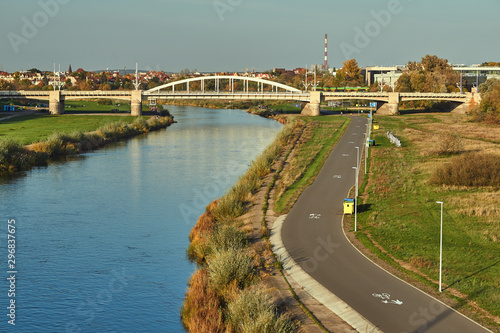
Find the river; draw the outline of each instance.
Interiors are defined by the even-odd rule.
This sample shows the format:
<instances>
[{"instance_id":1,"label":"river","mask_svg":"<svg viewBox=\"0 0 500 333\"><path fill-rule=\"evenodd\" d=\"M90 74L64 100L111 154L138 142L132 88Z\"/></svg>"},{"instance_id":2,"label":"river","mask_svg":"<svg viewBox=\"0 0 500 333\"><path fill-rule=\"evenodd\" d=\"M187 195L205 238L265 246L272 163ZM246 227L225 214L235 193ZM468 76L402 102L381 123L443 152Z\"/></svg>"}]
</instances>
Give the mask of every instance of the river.
<instances>
[{"instance_id":1,"label":"river","mask_svg":"<svg viewBox=\"0 0 500 333\"><path fill-rule=\"evenodd\" d=\"M0 180L0 226L3 230L0 245L0 252L3 281L0 288L0 331L36 332L184 332L179 316L188 281L195 268L186 258L189 232L209 202L225 193L237 179L274 138L282 126L277 122L251 115L239 110L221 110L192 107L168 106L177 123L164 130L135 138L75 158L71 161L54 163L47 167L34 169L16 178ZM15 266L8 268L8 222L14 220L15 226ZM15 300L15 327L8 323L9 305Z\"/></svg>"}]
</instances>

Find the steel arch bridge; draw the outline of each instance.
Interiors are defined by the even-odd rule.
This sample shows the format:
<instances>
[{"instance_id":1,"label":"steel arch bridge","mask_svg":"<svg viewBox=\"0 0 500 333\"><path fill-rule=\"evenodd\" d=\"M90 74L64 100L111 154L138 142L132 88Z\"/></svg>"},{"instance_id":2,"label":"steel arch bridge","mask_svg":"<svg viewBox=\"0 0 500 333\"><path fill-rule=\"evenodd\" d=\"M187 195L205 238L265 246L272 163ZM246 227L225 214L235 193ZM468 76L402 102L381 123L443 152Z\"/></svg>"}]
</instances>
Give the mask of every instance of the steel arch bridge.
<instances>
[{"instance_id":1,"label":"steel arch bridge","mask_svg":"<svg viewBox=\"0 0 500 333\"><path fill-rule=\"evenodd\" d=\"M186 87L185 91L189 93L190 91L190 83L192 82L201 81L201 91L205 93L205 81L215 80L215 92L218 93L221 91L221 80L228 80L230 88L229 92L235 93L234 81L243 81L243 88L240 92L249 93L249 82L256 82L258 85L258 92L264 93L264 86L267 85L272 87L272 91L278 93L280 88L283 91L290 93L302 93L302 91L296 88L287 85L272 81L259 78L225 75L219 76L204 76L193 78L184 79L159 86L145 91L145 95L157 93L164 89L172 88L172 92L175 92L175 87L183 85Z\"/></svg>"}]
</instances>

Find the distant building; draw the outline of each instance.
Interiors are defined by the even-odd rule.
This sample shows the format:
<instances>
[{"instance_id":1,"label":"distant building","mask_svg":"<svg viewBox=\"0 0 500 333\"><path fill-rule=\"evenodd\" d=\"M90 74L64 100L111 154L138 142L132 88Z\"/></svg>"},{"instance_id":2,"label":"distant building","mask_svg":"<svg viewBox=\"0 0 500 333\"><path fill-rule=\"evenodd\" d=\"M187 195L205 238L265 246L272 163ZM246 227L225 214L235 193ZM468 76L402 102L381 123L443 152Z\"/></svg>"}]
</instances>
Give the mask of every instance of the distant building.
<instances>
[{"instance_id":1,"label":"distant building","mask_svg":"<svg viewBox=\"0 0 500 333\"><path fill-rule=\"evenodd\" d=\"M381 78L385 77L384 83L390 81L397 80L403 73L400 66L384 67L374 66L376 67L368 67L364 68L365 79L366 85L370 85L376 82L381 82Z\"/></svg>"}]
</instances>

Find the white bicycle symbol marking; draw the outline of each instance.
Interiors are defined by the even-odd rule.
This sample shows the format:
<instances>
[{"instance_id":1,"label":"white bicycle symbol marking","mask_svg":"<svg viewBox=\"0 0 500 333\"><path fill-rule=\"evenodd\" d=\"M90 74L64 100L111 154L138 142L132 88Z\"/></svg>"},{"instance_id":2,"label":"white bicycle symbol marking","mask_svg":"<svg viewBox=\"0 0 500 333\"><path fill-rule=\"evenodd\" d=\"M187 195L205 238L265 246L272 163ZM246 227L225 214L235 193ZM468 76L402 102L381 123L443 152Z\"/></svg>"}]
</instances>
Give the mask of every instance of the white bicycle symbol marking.
<instances>
[{"instance_id":1,"label":"white bicycle symbol marking","mask_svg":"<svg viewBox=\"0 0 500 333\"><path fill-rule=\"evenodd\" d=\"M373 293L372 296L375 297L382 298L380 299L386 300L390 299L390 294L386 293L379 294L375 293Z\"/></svg>"},{"instance_id":2,"label":"white bicycle symbol marking","mask_svg":"<svg viewBox=\"0 0 500 333\"><path fill-rule=\"evenodd\" d=\"M403 303L402 301L398 300L391 300L390 298L390 294L386 293L380 293L382 294L377 293L373 293L372 296L377 298L381 298L382 300L381 302L385 304L391 304L402 305Z\"/></svg>"}]
</instances>

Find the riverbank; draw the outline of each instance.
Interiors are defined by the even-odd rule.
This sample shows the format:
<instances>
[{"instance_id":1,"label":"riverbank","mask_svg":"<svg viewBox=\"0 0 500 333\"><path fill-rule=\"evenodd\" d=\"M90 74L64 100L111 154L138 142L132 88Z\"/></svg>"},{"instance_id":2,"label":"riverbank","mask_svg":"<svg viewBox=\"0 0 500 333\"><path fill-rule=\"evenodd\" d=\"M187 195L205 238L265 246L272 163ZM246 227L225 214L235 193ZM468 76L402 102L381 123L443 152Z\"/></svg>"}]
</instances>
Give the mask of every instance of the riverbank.
<instances>
[{"instance_id":1,"label":"riverbank","mask_svg":"<svg viewBox=\"0 0 500 333\"><path fill-rule=\"evenodd\" d=\"M46 139L28 145L24 145L13 139L8 137L0 141L0 175L12 174L19 171L26 171L37 166L45 166L53 159L68 155L74 155L100 148L110 143L165 128L169 126L174 122L172 117L167 116L163 117L151 117L147 120L142 117L135 118L130 124L123 121L108 123L91 132L73 131L71 133L55 132Z\"/></svg>"},{"instance_id":2,"label":"riverbank","mask_svg":"<svg viewBox=\"0 0 500 333\"><path fill-rule=\"evenodd\" d=\"M250 169L225 196L209 205L205 213L198 220L190 235L191 244L188 251L190 257L198 263L199 268L192 276L181 315L186 328L191 332L220 332L230 329L241 332L243 326L251 324L253 328L258 329L273 327L269 331L313 331L322 326L315 317L297 302L298 298L281 274L281 264L274 256L268 238L271 225L275 218L273 209L276 193L275 183L283 178L290 177L288 172L282 173L293 160L299 160L299 167L288 168L296 175L297 169L303 171L308 168L314 172L304 177L310 179L319 169L333 147L333 143L340 137L348 122L346 118L336 117L321 117L315 121L305 118L288 118L287 124L275 141L262 156L253 163ZM326 149L311 150L310 142L315 142L321 138L331 142ZM330 324L335 323L335 327L350 328L338 318L334 321L329 313L321 319ZM287 202L294 200L295 196L291 194ZM314 304L317 310L322 307L318 304ZM244 253L239 258L235 253ZM267 318L262 322L256 318ZM293 181L284 187L291 187ZM280 306L275 306L277 299ZM302 187L307 186L307 180ZM247 314L241 317L242 312ZM281 195L287 192L283 190Z\"/></svg>"}]
</instances>

